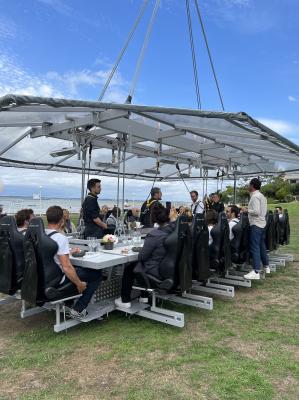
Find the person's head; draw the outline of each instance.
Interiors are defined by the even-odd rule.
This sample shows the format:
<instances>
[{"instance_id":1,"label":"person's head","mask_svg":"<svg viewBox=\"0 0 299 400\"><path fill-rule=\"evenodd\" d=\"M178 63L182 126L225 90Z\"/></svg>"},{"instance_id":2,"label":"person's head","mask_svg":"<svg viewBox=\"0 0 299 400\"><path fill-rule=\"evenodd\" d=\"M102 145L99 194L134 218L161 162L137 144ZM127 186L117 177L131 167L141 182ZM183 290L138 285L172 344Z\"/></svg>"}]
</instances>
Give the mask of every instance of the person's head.
<instances>
[{"instance_id":1,"label":"person's head","mask_svg":"<svg viewBox=\"0 0 299 400\"><path fill-rule=\"evenodd\" d=\"M178 213L181 215L185 213L185 207L184 206L180 206L178 210Z\"/></svg>"},{"instance_id":2,"label":"person's head","mask_svg":"<svg viewBox=\"0 0 299 400\"><path fill-rule=\"evenodd\" d=\"M161 226L169 222L169 210L165 208L162 204L158 203L159 204L154 205L151 210L151 220L153 224L157 223L160 227Z\"/></svg>"},{"instance_id":3,"label":"person's head","mask_svg":"<svg viewBox=\"0 0 299 400\"><path fill-rule=\"evenodd\" d=\"M35 216L33 209L28 209L28 211L30 215L30 219L34 218Z\"/></svg>"},{"instance_id":4,"label":"person's head","mask_svg":"<svg viewBox=\"0 0 299 400\"><path fill-rule=\"evenodd\" d=\"M137 218L140 216L140 209L135 207L133 208L132 209L132 215Z\"/></svg>"},{"instance_id":5,"label":"person's head","mask_svg":"<svg viewBox=\"0 0 299 400\"><path fill-rule=\"evenodd\" d=\"M63 213L63 209L59 206L52 206L47 209L46 214L48 225L53 225L58 227L62 226L64 222Z\"/></svg>"},{"instance_id":6,"label":"person's head","mask_svg":"<svg viewBox=\"0 0 299 400\"><path fill-rule=\"evenodd\" d=\"M70 218L70 214L68 210L67 209L63 209L63 216L64 220L69 220Z\"/></svg>"},{"instance_id":7,"label":"person's head","mask_svg":"<svg viewBox=\"0 0 299 400\"><path fill-rule=\"evenodd\" d=\"M234 219L232 218L237 218L239 214L239 208L235 205L229 205L226 209L226 215L229 220Z\"/></svg>"},{"instance_id":8,"label":"person's head","mask_svg":"<svg viewBox=\"0 0 299 400\"><path fill-rule=\"evenodd\" d=\"M95 178L91 178L93 179L88 180L87 185L87 187L91 194L97 195L101 193L101 180Z\"/></svg>"},{"instance_id":9,"label":"person's head","mask_svg":"<svg viewBox=\"0 0 299 400\"><path fill-rule=\"evenodd\" d=\"M188 222L192 222L193 216L193 214L190 208L186 207L184 210L184 214L187 218Z\"/></svg>"},{"instance_id":10,"label":"person's head","mask_svg":"<svg viewBox=\"0 0 299 400\"><path fill-rule=\"evenodd\" d=\"M282 214L282 207L279 206L274 209L279 213L277 214Z\"/></svg>"},{"instance_id":11,"label":"person's head","mask_svg":"<svg viewBox=\"0 0 299 400\"><path fill-rule=\"evenodd\" d=\"M101 209L101 214L106 215L108 211L108 206L107 205L103 205Z\"/></svg>"},{"instance_id":12,"label":"person's head","mask_svg":"<svg viewBox=\"0 0 299 400\"><path fill-rule=\"evenodd\" d=\"M3 205L0 205L0 215L3 211Z\"/></svg>"},{"instance_id":13,"label":"person's head","mask_svg":"<svg viewBox=\"0 0 299 400\"><path fill-rule=\"evenodd\" d=\"M157 200L161 200L162 198L162 194L161 189L157 187L153 187L151 190L151 198Z\"/></svg>"},{"instance_id":14,"label":"person's head","mask_svg":"<svg viewBox=\"0 0 299 400\"><path fill-rule=\"evenodd\" d=\"M18 228L27 228L29 223L30 218L30 214L28 209L23 209L19 211L18 211L15 216L16 222Z\"/></svg>"},{"instance_id":15,"label":"person's head","mask_svg":"<svg viewBox=\"0 0 299 400\"><path fill-rule=\"evenodd\" d=\"M216 225L218 221L218 213L214 210L207 210L205 216L207 225Z\"/></svg>"},{"instance_id":16,"label":"person's head","mask_svg":"<svg viewBox=\"0 0 299 400\"><path fill-rule=\"evenodd\" d=\"M249 192L253 192L257 190L260 190L261 186L261 181L257 178L253 178L249 183Z\"/></svg>"},{"instance_id":17,"label":"person's head","mask_svg":"<svg viewBox=\"0 0 299 400\"><path fill-rule=\"evenodd\" d=\"M198 199L198 192L194 190L190 192L190 195L192 202L196 202Z\"/></svg>"},{"instance_id":18,"label":"person's head","mask_svg":"<svg viewBox=\"0 0 299 400\"><path fill-rule=\"evenodd\" d=\"M213 193L212 195L212 199L213 203L218 203L220 200L220 194L218 193Z\"/></svg>"},{"instance_id":19,"label":"person's head","mask_svg":"<svg viewBox=\"0 0 299 400\"><path fill-rule=\"evenodd\" d=\"M116 218L120 216L121 215L121 211L120 208L114 207L112 210L111 214Z\"/></svg>"}]
</instances>

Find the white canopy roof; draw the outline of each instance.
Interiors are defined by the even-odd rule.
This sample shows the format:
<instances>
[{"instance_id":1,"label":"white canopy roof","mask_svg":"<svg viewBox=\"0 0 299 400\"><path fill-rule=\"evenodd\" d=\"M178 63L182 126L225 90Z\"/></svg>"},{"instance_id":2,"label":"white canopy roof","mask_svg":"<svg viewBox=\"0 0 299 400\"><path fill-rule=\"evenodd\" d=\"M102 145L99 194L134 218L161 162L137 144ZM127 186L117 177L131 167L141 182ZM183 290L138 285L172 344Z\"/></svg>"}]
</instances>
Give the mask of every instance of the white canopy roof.
<instances>
[{"instance_id":1,"label":"white canopy roof","mask_svg":"<svg viewBox=\"0 0 299 400\"><path fill-rule=\"evenodd\" d=\"M261 174L281 169L299 168L299 150L298 146L244 113L209 112L196 110L134 105L12 95L8 95L0 98L0 166L6 166L81 173L82 160L86 151L86 168L92 174L115 176L119 173L129 178L152 180L155 175L158 180L168 180L179 179L178 167L185 178L199 178L207 175L214 176L219 169L228 176L234 173L244 173ZM92 147L91 156L89 161L90 143Z\"/></svg>"}]
</instances>

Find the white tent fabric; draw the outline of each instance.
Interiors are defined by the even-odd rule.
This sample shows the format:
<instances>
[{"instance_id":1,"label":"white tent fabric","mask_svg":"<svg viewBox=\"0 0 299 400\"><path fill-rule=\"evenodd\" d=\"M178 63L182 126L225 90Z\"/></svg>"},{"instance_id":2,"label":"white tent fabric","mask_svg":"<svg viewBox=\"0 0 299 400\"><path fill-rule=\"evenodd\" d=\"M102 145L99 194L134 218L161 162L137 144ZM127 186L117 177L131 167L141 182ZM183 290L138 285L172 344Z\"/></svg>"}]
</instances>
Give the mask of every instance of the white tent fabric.
<instances>
[{"instance_id":1,"label":"white tent fabric","mask_svg":"<svg viewBox=\"0 0 299 400\"><path fill-rule=\"evenodd\" d=\"M214 177L219 169L227 176L245 173L260 174L278 170L299 168L299 147L282 136L243 113L210 112L188 109L183 109L60 99L11 95L0 98L0 165L24 168L31 168L56 171L81 172L85 152L87 153L85 166L92 174L115 176L119 173L131 178L152 180L155 175L158 180L168 180L179 179L178 166L185 178L197 178L208 175ZM89 166L89 146L92 145L91 157Z\"/></svg>"}]
</instances>

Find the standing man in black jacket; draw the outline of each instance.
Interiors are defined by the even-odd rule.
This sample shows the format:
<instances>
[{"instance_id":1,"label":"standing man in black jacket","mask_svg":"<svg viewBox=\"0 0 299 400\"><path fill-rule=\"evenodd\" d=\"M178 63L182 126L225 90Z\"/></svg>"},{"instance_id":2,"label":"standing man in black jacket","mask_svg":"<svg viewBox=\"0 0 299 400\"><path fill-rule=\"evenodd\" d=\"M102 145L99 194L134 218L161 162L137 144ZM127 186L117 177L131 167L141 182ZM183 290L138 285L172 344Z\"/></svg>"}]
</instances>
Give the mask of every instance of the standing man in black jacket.
<instances>
[{"instance_id":1,"label":"standing man in black jacket","mask_svg":"<svg viewBox=\"0 0 299 400\"><path fill-rule=\"evenodd\" d=\"M142 207L141 208L140 219L141 225L146 228L149 228L154 226L153 222L151 220L151 212L152 206L158 202L162 199L162 194L161 189L157 187L153 187L151 190L151 198L143 203Z\"/></svg>"},{"instance_id":2,"label":"standing man in black jacket","mask_svg":"<svg viewBox=\"0 0 299 400\"><path fill-rule=\"evenodd\" d=\"M90 179L87 184L87 187L89 191L88 195L86 196L82 205L83 218L85 226L84 235L85 238L90 237L102 238L104 235L104 230L107 229L107 225L101 220L100 215L100 209L98 204L97 197L101 192L101 180L97 179Z\"/></svg>"}]
</instances>

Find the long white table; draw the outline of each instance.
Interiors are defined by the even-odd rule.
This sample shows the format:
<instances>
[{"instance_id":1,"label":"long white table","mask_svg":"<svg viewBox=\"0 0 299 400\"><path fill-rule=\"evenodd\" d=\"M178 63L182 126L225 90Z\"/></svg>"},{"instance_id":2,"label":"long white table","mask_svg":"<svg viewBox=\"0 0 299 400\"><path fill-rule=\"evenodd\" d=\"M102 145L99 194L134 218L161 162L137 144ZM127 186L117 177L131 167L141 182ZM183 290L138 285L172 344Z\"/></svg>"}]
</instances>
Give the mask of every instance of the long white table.
<instances>
[{"instance_id":1,"label":"long white table","mask_svg":"<svg viewBox=\"0 0 299 400\"><path fill-rule=\"evenodd\" d=\"M70 260L74 266L79 266L85 268L95 269L99 270L131 262L136 262L138 259L138 253L136 252L129 251L128 254L122 253L121 250L129 247L121 245L114 246L116 247L112 250L106 250L102 249L97 252L92 254L88 254L82 257L74 257L70 256ZM74 247L80 245L80 247L85 244L86 241L80 240L79 244L77 239L73 240L70 240L70 245ZM137 245L142 246L143 242Z\"/></svg>"}]
</instances>

